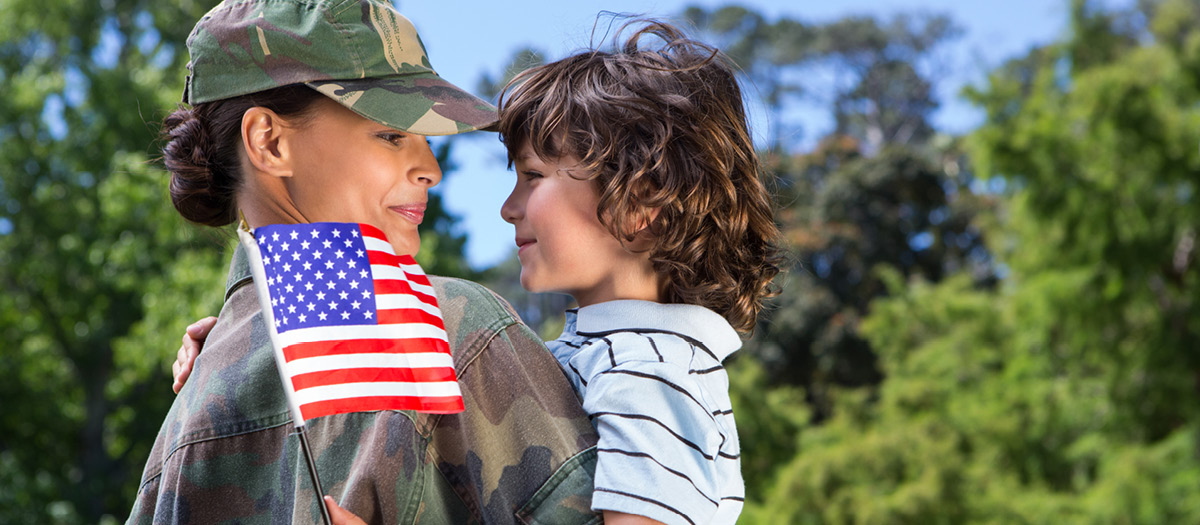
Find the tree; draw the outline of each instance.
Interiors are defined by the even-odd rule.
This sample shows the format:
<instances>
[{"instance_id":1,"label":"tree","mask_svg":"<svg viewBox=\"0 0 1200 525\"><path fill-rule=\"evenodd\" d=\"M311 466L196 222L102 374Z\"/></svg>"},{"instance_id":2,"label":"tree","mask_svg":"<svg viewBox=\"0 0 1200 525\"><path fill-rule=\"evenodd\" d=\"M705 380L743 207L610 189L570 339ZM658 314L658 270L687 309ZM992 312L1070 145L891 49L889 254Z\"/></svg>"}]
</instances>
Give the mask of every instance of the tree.
<instances>
[{"instance_id":1,"label":"tree","mask_svg":"<svg viewBox=\"0 0 1200 525\"><path fill-rule=\"evenodd\" d=\"M1200 389L1200 311L1200 271L1195 262L1195 234L1200 218L1196 192L1200 134L1200 9L1190 0L1143 2L1135 11L1116 11L1078 0L1072 3L1072 33L1061 42L1034 51L992 72L986 84L968 93L987 113L987 121L966 139L975 172L1002 187L997 208L976 218L1004 272L994 288L980 288L963 272L936 283L889 268L878 271L890 294L872 302L861 332L878 354L887 379L870 391L835 392L833 416L820 426L806 429L798 456L779 469L771 494L748 510L748 521L809 523L830 522L931 523L1014 522L1055 523L1190 523L1200 520L1195 494L1200 482L1200 412L1192 400Z\"/></svg>"}]
</instances>

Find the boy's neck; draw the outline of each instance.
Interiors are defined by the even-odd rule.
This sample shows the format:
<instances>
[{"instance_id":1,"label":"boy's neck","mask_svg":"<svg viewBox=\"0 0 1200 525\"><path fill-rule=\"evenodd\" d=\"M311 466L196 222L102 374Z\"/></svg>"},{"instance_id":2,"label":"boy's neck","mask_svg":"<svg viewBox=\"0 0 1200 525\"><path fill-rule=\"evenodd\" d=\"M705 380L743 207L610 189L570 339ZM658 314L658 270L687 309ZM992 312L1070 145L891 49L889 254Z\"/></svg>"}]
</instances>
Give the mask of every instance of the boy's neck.
<instances>
[{"instance_id":1,"label":"boy's neck","mask_svg":"<svg viewBox=\"0 0 1200 525\"><path fill-rule=\"evenodd\" d=\"M570 293L580 307L616 300L641 300L655 302L663 302L661 277L647 265L643 268L638 268L631 271L614 272L609 279L587 290L577 290Z\"/></svg>"}]
</instances>

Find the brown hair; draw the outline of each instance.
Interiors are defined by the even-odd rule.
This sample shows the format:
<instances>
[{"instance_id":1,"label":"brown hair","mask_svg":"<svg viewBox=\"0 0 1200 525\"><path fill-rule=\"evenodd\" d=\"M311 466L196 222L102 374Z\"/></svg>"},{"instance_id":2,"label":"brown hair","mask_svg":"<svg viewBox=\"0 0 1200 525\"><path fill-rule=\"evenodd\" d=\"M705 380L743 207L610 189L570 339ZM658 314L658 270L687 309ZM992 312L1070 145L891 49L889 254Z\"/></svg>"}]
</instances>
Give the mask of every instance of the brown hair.
<instances>
[{"instance_id":1,"label":"brown hair","mask_svg":"<svg viewBox=\"0 0 1200 525\"><path fill-rule=\"evenodd\" d=\"M167 142L163 148L163 161L171 176L169 189L172 201L178 212L187 220L209 226L222 226L233 223L237 219L236 191L241 182L241 124L244 113L254 107L264 107L283 117L293 117L303 121L313 103L323 97L319 92L300 83L237 97L198 104L191 108L181 106L163 120L162 138Z\"/></svg>"},{"instance_id":2,"label":"brown hair","mask_svg":"<svg viewBox=\"0 0 1200 525\"><path fill-rule=\"evenodd\" d=\"M772 200L760 176L760 166L749 132L738 81L726 58L715 48L685 37L679 29L658 21L636 20L626 24L645 23L612 53L593 49L521 73L505 89L500 98L500 137L508 149L510 166L517 151L528 142L538 156L545 158L577 157L599 190L598 219L623 243L632 240L640 225L647 225L654 242L649 250L653 268L665 280L664 299L668 302L701 305L718 312L741 332L752 331L764 298L776 293L770 284L782 264ZM641 39L653 35L664 42L658 47L643 49Z\"/></svg>"}]
</instances>

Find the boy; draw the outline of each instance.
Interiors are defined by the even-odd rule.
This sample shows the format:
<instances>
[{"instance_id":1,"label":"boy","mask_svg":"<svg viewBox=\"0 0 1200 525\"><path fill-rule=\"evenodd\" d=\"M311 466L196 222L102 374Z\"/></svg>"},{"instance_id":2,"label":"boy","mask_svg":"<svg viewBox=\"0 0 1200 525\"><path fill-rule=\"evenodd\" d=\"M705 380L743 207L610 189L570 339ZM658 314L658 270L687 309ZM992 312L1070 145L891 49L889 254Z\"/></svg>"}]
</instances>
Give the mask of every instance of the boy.
<instances>
[{"instance_id":1,"label":"boy","mask_svg":"<svg viewBox=\"0 0 1200 525\"><path fill-rule=\"evenodd\" d=\"M580 308L568 311L563 335L547 344L574 385L600 436L592 509L603 512L606 522L735 523L744 499L738 440L722 361L742 345L737 332L751 331L780 263L770 197L762 182L736 77L716 49L687 38L673 26L649 21L614 52L588 51L521 73L502 94L499 130L517 174L517 184L500 211L504 219L515 226L522 286L533 292L559 291L573 296ZM176 371L177 385L183 381L193 359L186 336ZM659 47L642 49L642 38L661 39ZM189 335L197 340L205 334L189 329Z\"/></svg>"},{"instance_id":2,"label":"boy","mask_svg":"<svg viewBox=\"0 0 1200 525\"><path fill-rule=\"evenodd\" d=\"M778 268L777 233L768 193L761 181L736 78L715 49L684 37L676 27L651 21L628 38L616 52L589 51L521 73L501 97L499 130L517 174L516 186L502 208L502 217L515 226L522 286L532 292L564 292L573 296L580 308L568 311L563 335L547 344L573 383L600 436L592 506L610 522L635 515L666 523L734 523L744 498L737 437L722 360L742 345L736 331L750 331ZM642 49L643 37L656 37L665 42L657 48Z\"/></svg>"}]
</instances>

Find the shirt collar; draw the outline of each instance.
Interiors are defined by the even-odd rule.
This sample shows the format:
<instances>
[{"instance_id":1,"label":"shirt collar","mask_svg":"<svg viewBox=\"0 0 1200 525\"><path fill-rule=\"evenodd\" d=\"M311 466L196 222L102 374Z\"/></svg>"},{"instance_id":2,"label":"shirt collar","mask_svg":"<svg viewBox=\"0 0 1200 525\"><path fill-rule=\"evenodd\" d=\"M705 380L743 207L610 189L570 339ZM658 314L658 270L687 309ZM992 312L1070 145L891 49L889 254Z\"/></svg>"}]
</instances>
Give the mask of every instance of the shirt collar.
<instances>
[{"instance_id":1,"label":"shirt collar","mask_svg":"<svg viewBox=\"0 0 1200 525\"><path fill-rule=\"evenodd\" d=\"M252 276L248 256L240 242L235 244L229 271L225 293L225 300L228 300L231 295L240 287L252 281Z\"/></svg>"},{"instance_id":2,"label":"shirt collar","mask_svg":"<svg viewBox=\"0 0 1200 525\"><path fill-rule=\"evenodd\" d=\"M723 317L709 309L697 305L681 304L666 304L636 300L615 300L577 308L573 317L568 311L567 326L574 324L579 335L602 334L620 331L659 331L676 333L700 342L721 361L729 355L741 347L742 343L737 333Z\"/></svg>"}]
</instances>

